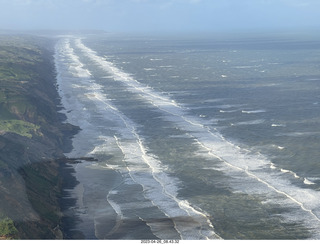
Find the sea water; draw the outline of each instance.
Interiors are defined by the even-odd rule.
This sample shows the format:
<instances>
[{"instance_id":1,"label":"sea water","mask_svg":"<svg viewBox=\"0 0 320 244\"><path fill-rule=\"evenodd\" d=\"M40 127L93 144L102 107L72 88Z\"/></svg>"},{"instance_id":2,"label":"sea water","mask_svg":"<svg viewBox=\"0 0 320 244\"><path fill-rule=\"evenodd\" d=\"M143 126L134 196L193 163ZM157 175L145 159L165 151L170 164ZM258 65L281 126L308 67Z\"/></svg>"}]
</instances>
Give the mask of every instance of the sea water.
<instances>
[{"instance_id":1,"label":"sea water","mask_svg":"<svg viewBox=\"0 0 320 244\"><path fill-rule=\"evenodd\" d=\"M142 36L106 34L102 35L62 36L57 42L55 56L58 88L68 122L80 126L81 130L73 139L74 150L67 156L74 157L90 156L96 158L96 162L83 162L75 166L75 175L79 183L76 189L68 189L69 197L76 198L76 205L64 213L78 218L73 230L82 232L87 239L176 239L197 240L220 239L320 239L320 159L319 144L320 132L320 39L311 36L291 35L211 36Z\"/></svg>"}]
</instances>

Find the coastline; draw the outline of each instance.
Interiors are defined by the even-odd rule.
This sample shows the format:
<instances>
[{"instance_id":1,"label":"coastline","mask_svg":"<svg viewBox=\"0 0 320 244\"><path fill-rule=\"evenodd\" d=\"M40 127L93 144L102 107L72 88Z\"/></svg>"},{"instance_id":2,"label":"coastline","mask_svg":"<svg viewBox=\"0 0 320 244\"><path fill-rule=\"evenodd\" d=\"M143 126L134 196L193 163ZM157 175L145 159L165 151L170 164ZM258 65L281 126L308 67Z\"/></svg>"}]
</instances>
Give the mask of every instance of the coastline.
<instances>
[{"instance_id":1,"label":"coastline","mask_svg":"<svg viewBox=\"0 0 320 244\"><path fill-rule=\"evenodd\" d=\"M65 204L74 205L73 199L62 199L65 194L65 189L75 187L78 183L73 175L74 171L69 159L64 154L72 150L72 137L79 132L80 128L65 122L66 116L60 112L61 108L61 102L56 85L56 74L53 59L53 48L55 43L54 39L28 35L0 35L0 45L3 50L0 55L0 165L0 239L68 239L68 227L77 220L68 221L64 218L63 211ZM77 236L81 239L82 235L78 232Z\"/></svg>"}]
</instances>

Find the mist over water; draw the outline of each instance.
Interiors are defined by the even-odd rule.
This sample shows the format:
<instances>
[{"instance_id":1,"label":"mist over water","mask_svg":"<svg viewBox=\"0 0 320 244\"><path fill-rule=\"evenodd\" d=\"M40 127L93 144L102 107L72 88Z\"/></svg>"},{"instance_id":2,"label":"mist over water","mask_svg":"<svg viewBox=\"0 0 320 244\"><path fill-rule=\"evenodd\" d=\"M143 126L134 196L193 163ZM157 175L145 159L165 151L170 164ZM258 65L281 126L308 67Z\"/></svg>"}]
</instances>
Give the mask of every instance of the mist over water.
<instances>
[{"instance_id":1,"label":"mist over water","mask_svg":"<svg viewBox=\"0 0 320 244\"><path fill-rule=\"evenodd\" d=\"M88 239L255 239L319 239L320 215L319 172L319 86L319 46L308 46L308 41L293 42L275 37L273 41L257 39L250 40L249 44L241 39L221 41L217 39L193 38L188 39L119 37L111 36L69 36L61 39L56 46L55 60L58 77L59 90L69 123L81 126L82 130L73 140L74 149L69 155L73 157L90 156L97 158L98 162L85 162L76 166L76 176L80 183L71 193L78 199L76 208L67 214L78 216L82 220L74 228L84 233Z\"/></svg>"}]
</instances>

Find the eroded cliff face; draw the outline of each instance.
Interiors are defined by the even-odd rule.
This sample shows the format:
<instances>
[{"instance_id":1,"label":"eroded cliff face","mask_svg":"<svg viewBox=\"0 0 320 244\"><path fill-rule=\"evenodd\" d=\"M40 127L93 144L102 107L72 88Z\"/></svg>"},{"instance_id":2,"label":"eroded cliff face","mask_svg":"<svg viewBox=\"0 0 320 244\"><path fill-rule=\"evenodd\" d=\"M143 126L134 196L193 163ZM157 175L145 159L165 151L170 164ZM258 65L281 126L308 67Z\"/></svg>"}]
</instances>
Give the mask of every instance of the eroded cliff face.
<instances>
[{"instance_id":1,"label":"eroded cliff face","mask_svg":"<svg viewBox=\"0 0 320 244\"><path fill-rule=\"evenodd\" d=\"M73 180L70 169L67 175L61 173L68 167L64 161L64 150L70 149L71 137L80 129L64 122L65 117L58 112L60 102L55 85L55 73L52 53L54 41L49 39L29 36L10 36L2 35L0 39L0 238L5 239L60 239L64 238L61 226L62 213L59 205L64 182Z\"/></svg>"}]
</instances>

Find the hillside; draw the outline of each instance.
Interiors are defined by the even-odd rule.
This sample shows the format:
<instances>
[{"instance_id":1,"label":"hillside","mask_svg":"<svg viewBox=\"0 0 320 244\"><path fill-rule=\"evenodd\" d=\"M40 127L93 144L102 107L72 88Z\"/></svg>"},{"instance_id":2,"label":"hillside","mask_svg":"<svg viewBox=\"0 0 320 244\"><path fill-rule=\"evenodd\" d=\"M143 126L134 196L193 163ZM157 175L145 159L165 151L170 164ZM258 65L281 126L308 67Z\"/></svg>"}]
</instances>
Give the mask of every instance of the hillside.
<instances>
[{"instance_id":1,"label":"hillside","mask_svg":"<svg viewBox=\"0 0 320 244\"><path fill-rule=\"evenodd\" d=\"M60 200L63 193L62 189L64 184L68 184L74 180L71 174L71 170L65 162L63 152L71 148L71 137L77 132L78 128L63 122L65 118L59 111L60 102L55 85L55 73L52 53L54 41L49 39L24 35L18 36L0 35L0 42L0 239L60 239L65 238L61 224L62 215L60 205Z\"/></svg>"}]
</instances>

